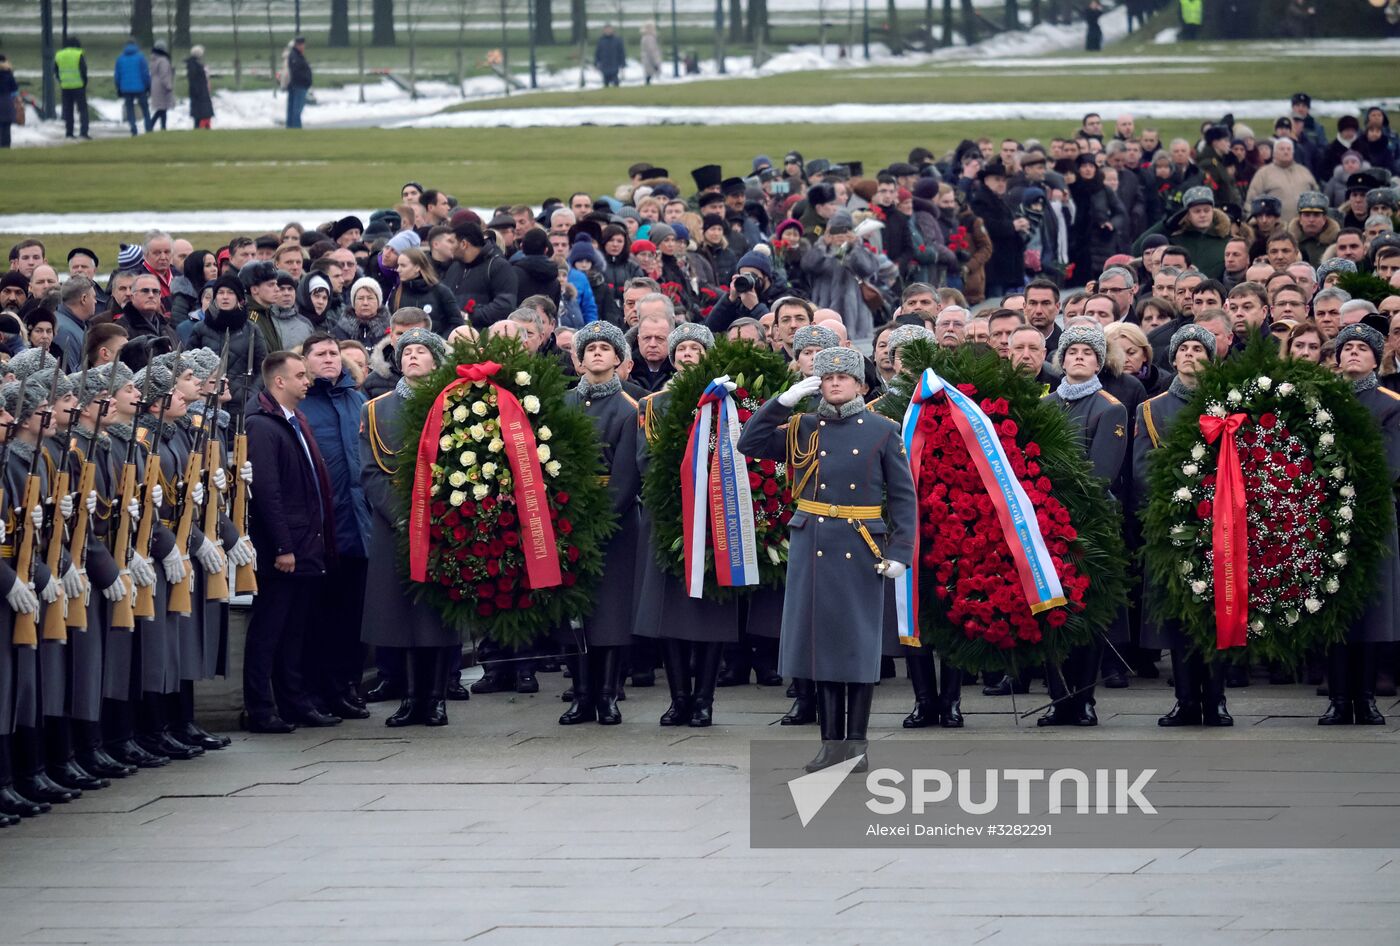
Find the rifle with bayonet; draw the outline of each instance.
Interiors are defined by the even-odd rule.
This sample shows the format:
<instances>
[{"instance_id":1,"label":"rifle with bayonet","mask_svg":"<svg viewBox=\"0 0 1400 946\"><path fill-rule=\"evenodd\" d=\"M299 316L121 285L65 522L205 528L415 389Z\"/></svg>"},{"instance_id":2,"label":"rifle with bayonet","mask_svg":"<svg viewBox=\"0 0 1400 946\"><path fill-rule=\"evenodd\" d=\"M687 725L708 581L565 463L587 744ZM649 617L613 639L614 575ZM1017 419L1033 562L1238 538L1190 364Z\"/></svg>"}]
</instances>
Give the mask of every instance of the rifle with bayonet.
<instances>
[{"instance_id":1,"label":"rifle with bayonet","mask_svg":"<svg viewBox=\"0 0 1400 946\"><path fill-rule=\"evenodd\" d=\"M210 401L217 403L217 395L204 399L202 419L191 446L184 471L183 488L176 501L175 531L176 547L186 560L185 574L181 581L170 589L169 604L172 612L184 615L192 614L193 568L189 560L190 544L196 510L195 493L202 485L207 439L213 420L209 413ZM226 342L220 361L219 375L222 379L226 367L228 351ZM204 498L208 502L207 490Z\"/></svg>"},{"instance_id":2,"label":"rifle with bayonet","mask_svg":"<svg viewBox=\"0 0 1400 946\"><path fill-rule=\"evenodd\" d=\"M173 400L174 386L161 397L155 429L150 438L142 487L141 514L135 541L136 548L148 559L152 559L154 521L158 516L159 510L154 501L155 491L161 480L161 467L159 450L165 427L165 416ZM154 584L138 589L134 613L135 618L155 618L154 595ZM182 344L176 347L174 362L178 366ZM149 363L146 369L148 379L151 374ZM137 437L133 429L133 440Z\"/></svg>"},{"instance_id":3,"label":"rifle with bayonet","mask_svg":"<svg viewBox=\"0 0 1400 946\"><path fill-rule=\"evenodd\" d=\"M108 412L118 373L114 368L110 372L111 380L107 390L98 403L98 413L94 420L91 434L87 438L86 449L79 449L82 438L81 430L73 445L82 460L78 495L80 502L70 544L70 555L73 561L78 564L85 588L85 594L91 594L91 584L86 574L88 534L92 526L86 500L96 486L96 464L93 457L102 421ZM69 629L86 630L87 607L69 608L68 625ZM81 399L85 392L85 382L89 366L85 361L80 375L79 388L79 405L73 408L74 419L71 428L81 414Z\"/></svg>"},{"instance_id":4,"label":"rifle with bayonet","mask_svg":"<svg viewBox=\"0 0 1400 946\"><path fill-rule=\"evenodd\" d=\"M205 451L205 503L201 528L207 542L220 543L220 516L223 510L222 495L216 484L215 472L223 462L220 439L217 433L217 422L220 400L228 385L228 356L230 341L227 330L215 386L206 403L204 427ZM215 573L206 573L206 601L221 601L228 598L228 579L226 569Z\"/></svg>"},{"instance_id":5,"label":"rifle with bayonet","mask_svg":"<svg viewBox=\"0 0 1400 946\"><path fill-rule=\"evenodd\" d=\"M250 330L245 375L245 386L241 395L238 399L234 440L234 453L233 468L235 479L231 518L241 538L248 536L248 485L240 475L248 457L246 427L246 401L252 386L255 335ZM235 592L239 594L256 594L258 589L254 568L251 564L236 566Z\"/></svg>"},{"instance_id":6,"label":"rifle with bayonet","mask_svg":"<svg viewBox=\"0 0 1400 946\"><path fill-rule=\"evenodd\" d=\"M136 499L136 449L137 441L134 424L150 407L151 373L147 372L142 389L119 479L118 494L118 522L112 538L112 552L118 573L133 583L127 594L113 604L111 622L115 629L135 629L134 598L136 589L129 571L131 554L134 548L134 543L130 507Z\"/></svg>"},{"instance_id":7,"label":"rifle with bayonet","mask_svg":"<svg viewBox=\"0 0 1400 946\"><path fill-rule=\"evenodd\" d=\"M63 447L55 464L55 478L51 485L54 502L54 514L45 556L46 566L55 577L60 575L66 525L58 510L59 501L67 495L70 478L68 459L68 445L79 410L80 398L72 409L67 410L68 422L62 436L55 438ZM69 602L65 595L50 605L44 616L43 635L44 640L67 641L67 635ZM80 388L86 382L87 364L85 359L81 373ZM53 369L56 381L59 370L57 363ZM81 560L75 556L72 560L75 565ZM86 610L82 608L73 608L75 612ZM86 515L85 503L81 512Z\"/></svg>"},{"instance_id":8,"label":"rifle with bayonet","mask_svg":"<svg viewBox=\"0 0 1400 946\"><path fill-rule=\"evenodd\" d=\"M42 502L42 483L38 465L42 451L42 432L52 418L52 406L57 396L58 372L56 366L47 400L36 413L40 414L39 437L30 460L26 478L22 504L23 517L21 525L22 531L16 563L16 573L32 587L36 582L37 564L36 550L42 540L32 517L32 510ZM38 615L31 613L15 614L12 641L15 646L37 647ZM24 391L21 387L19 410L23 409Z\"/></svg>"}]
</instances>

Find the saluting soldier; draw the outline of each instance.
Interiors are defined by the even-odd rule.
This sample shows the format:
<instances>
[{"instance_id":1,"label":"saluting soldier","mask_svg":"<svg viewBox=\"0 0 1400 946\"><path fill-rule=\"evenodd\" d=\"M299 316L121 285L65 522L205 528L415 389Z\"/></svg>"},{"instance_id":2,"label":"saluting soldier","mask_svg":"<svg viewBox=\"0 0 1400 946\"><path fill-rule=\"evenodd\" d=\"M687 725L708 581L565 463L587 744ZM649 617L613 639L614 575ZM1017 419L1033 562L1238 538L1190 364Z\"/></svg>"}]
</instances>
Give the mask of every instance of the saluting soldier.
<instances>
[{"instance_id":1,"label":"saluting soldier","mask_svg":"<svg viewBox=\"0 0 1400 946\"><path fill-rule=\"evenodd\" d=\"M638 403L623 390L617 368L631 355L622 331L610 323L596 320L575 333L573 345L580 372L579 384L565 394L566 403L580 408L594 423L602 450L604 471L601 475L619 524L604 550L604 573L596 592L593 610L582 620L586 651L569 659L573 678L573 701L558 721L564 726L595 720L605 726L622 722L618 705L624 649L629 646L633 627L634 574L639 528L638 500L640 481L637 458Z\"/></svg>"},{"instance_id":2,"label":"saluting soldier","mask_svg":"<svg viewBox=\"0 0 1400 946\"><path fill-rule=\"evenodd\" d=\"M746 423L738 448L747 456L787 461L797 507L790 524L790 546L780 652L780 671L817 682L822 749L806 768L811 771L864 754L874 686L880 678L883 611L872 606L883 599L885 580L902 577L913 554L917 504L914 485L896 423L867 411L862 395L865 362L857 350L835 347L820 352L813 361L814 373L767 403ZM805 397L821 394L814 413L792 417L793 407ZM856 770L868 767L863 757Z\"/></svg>"},{"instance_id":3,"label":"saluting soldier","mask_svg":"<svg viewBox=\"0 0 1400 946\"><path fill-rule=\"evenodd\" d=\"M1348 629L1346 641L1329 646L1327 674L1329 706L1319 720L1319 725L1385 725L1385 718L1378 708L1375 700L1378 669L1378 645L1400 639L1400 545L1394 525L1384 535L1388 551L1376 566L1375 586L1362 615ZM1367 324L1353 324L1342 329L1336 337L1336 358L1342 375L1351 382L1358 400L1365 406L1380 429L1391 484L1400 478L1400 395L1379 385L1376 372L1382 357L1386 337Z\"/></svg>"},{"instance_id":4,"label":"saluting soldier","mask_svg":"<svg viewBox=\"0 0 1400 946\"><path fill-rule=\"evenodd\" d=\"M661 726L707 727L712 724L715 690L723 647L738 641L738 600L718 601L690 596L684 580L660 568L652 541L650 516L643 509L638 569L642 577L636 609L635 634L662 640L662 656L672 702L659 720ZM637 437L637 461L640 475L650 466L650 450L658 423L669 408L671 399L670 383L684 368L698 364L715 343L710 329L697 323L681 323L668 334L669 357L676 370L662 390L647 396L640 401L639 422L643 436ZM666 471L667 476L683 476L682 470Z\"/></svg>"},{"instance_id":5,"label":"saluting soldier","mask_svg":"<svg viewBox=\"0 0 1400 946\"><path fill-rule=\"evenodd\" d=\"M405 451L417 451L418 431L404 429L401 419L404 405L420 382L448 360L448 349L441 338L425 328L413 328L401 334L394 348L395 363L402 375L394 390L368 402L361 410L360 460L361 480L373 516L361 638L368 644L405 652L405 695L398 710L385 720L388 727L400 727L419 723L429 726L447 725L446 694L449 676L457 669L453 651L460 653L460 636L428 603L414 600L406 565L398 552L397 535L409 512L392 483Z\"/></svg>"},{"instance_id":6,"label":"saluting soldier","mask_svg":"<svg viewBox=\"0 0 1400 946\"><path fill-rule=\"evenodd\" d=\"M1170 649L1175 701L1173 708L1158 720L1158 726L1177 727L1193 725L1232 726L1234 721L1227 708L1224 664L1211 659L1187 638L1179 622L1159 613L1163 589L1145 585L1143 593L1142 644L1148 650ZM1133 478L1140 507L1145 507L1149 499L1148 488L1152 452L1160 447L1194 395L1199 373L1210 363L1216 350L1214 335L1203 326L1188 323L1172 335L1168 349L1169 360L1176 373L1167 391L1138 405L1133 445ZM1193 424L1197 419L1187 415L1181 422Z\"/></svg>"},{"instance_id":7,"label":"saluting soldier","mask_svg":"<svg viewBox=\"0 0 1400 946\"><path fill-rule=\"evenodd\" d=\"M1127 448L1127 413L1122 403L1102 388L1100 373L1106 364L1106 342L1101 327L1075 324L1061 334L1056 360L1064 373L1056 389L1043 400L1065 411L1086 450L1094 475L1112 483L1119 476ZM1040 726L1074 725L1097 726L1094 691L1099 672L1107 629L1095 629L1096 639L1072 649L1059 668L1047 669L1047 686L1053 702L1050 710L1037 721Z\"/></svg>"}]
</instances>

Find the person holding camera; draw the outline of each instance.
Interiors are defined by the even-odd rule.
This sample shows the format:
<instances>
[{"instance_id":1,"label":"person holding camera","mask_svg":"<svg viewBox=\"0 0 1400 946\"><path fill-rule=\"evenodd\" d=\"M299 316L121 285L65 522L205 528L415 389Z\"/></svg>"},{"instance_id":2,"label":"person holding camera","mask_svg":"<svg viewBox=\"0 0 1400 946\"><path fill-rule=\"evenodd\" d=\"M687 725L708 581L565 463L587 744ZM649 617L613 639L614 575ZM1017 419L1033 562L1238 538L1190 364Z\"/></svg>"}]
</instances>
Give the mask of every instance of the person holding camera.
<instances>
[{"instance_id":1,"label":"person holding camera","mask_svg":"<svg viewBox=\"0 0 1400 946\"><path fill-rule=\"evenodd\" d=\"M768 303L782 294L776 291L769 246L761 244L739 259L736 272L729 281L728 290L712 308L703 323L715 334L726 333L733 322L741 318L758 319L769 311Z\"/></svg>"},{"instance_id":2,"label":"person holding camera","mask_svg":"<svg viewBox=\"0 0 1400 946\"><path fill-rule=\"evenodd\" d=\"M827 220L826 231L819 236L803 258L802 267L809 279L811 301L819 308L830 308L843 315L852 342L859 348L868 348L874 334L873 315L863 298L861 284L877 279L880 263L856 235L851 215L842 209Z\"/></svg>"}]
</instances>

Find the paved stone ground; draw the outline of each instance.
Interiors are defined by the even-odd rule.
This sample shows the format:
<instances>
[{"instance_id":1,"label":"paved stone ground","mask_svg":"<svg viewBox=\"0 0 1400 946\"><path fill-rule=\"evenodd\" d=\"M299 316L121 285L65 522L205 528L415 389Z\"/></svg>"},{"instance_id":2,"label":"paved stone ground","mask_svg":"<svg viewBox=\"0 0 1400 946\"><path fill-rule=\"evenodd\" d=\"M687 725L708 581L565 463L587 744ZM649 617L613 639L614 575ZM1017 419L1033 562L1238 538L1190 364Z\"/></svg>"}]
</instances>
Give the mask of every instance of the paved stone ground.
<instances>
[{"instance_id":1,"label":"paved stone ground","mask_svg":"<svg viewBox=\"0 0 1400 946\"><path fill-rule=\"evenodd\" d=\"M621 727L557 727L561 677L543 674L544 692L530 697L496 695L450 705L451 727L392 732L382 727L383 705L371 720L279 737L238 735L229 749L131 778L0 835L0 943L235 944L384 943L561 944L896 944L1253 944L1288 946L1395 944L1400 870L1393 851L1097 851L792 852L748 848L747 741L780 734L772 725L786 704L778 690L722 689L716 726L706 731L657 728L666 690L630 690ZM1257 686L1230 692L1238 727L1202 736L1238 742L1242 755L1279 737L1355 742L1358 761L1385 739L1393 752L1398 728L1319 730L1312 721L1322 702L1309 688ZM1154 718L1171 703L1164 681L1135 681L1133 690L1104 693L1097 739L1161 739ZM871 739L957 740L961 732L899 730L910 692L902 679L879 688ZM966 698L970 734L1020 740L1062 738L1011 720L1007 699Z\"/></svg>"}]
</instances>

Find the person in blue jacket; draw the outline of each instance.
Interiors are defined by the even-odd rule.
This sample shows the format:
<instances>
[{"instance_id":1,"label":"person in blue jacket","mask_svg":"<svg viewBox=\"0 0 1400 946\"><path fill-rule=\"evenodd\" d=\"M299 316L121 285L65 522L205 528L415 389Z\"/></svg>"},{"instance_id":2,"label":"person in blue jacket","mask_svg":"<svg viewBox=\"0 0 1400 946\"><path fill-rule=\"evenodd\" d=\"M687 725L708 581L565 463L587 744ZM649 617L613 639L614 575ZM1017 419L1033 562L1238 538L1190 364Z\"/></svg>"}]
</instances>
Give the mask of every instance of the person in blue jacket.
<instances>
[{"instance_id":1,"label":"person in blue jacket","mask_svg":"<svg viewBox=\"0 0 1400 946\"><path fill-rule=\"evenodd\" d=\"M152 128L149 106L149 94L151 87L151 79L148 61L133 37L125 46L114 64L114 82L118 95L123 99L123 113L133 137L138 134L135 115L136 107L139 103L146 132L150 132Z\"/></svg>"}]
</instances>

